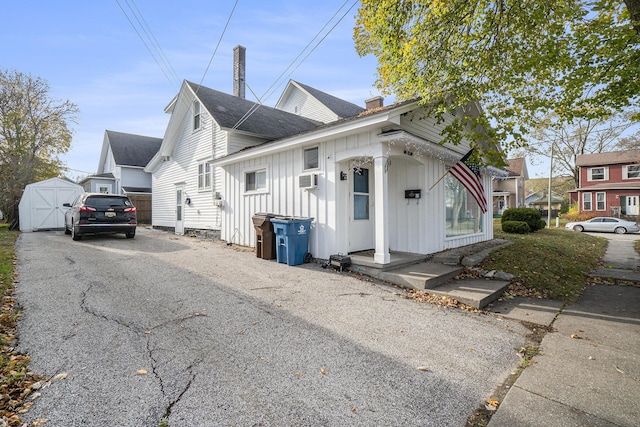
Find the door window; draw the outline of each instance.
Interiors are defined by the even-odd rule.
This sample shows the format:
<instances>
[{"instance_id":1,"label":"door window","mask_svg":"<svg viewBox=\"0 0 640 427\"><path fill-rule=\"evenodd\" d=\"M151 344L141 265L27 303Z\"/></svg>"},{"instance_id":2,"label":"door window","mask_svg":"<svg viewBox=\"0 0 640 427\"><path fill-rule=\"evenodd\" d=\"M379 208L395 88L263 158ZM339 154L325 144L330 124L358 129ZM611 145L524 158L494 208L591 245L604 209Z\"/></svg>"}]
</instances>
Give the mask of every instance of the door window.
<instances>
[{"instance_id":1,"label":"door window","mask_svg":"<svg viewBox=\"0 0 640 427\"><path fill-rule=\"evenodd\" d=\"M354 209L353 216L354 220L369 220L369 170L364 168L354 168L353 176L354 194L353 205Z\"/></svg>"}]
</instances>

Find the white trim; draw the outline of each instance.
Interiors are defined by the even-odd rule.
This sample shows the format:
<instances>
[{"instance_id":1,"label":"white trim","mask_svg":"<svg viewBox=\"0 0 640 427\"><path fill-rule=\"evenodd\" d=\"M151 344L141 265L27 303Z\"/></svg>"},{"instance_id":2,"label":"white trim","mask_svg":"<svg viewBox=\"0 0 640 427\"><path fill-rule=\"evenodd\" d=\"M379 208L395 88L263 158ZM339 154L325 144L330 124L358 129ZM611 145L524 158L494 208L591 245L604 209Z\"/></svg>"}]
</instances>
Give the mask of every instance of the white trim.
<instances>
[{"instance_id":1,"label":"white trim","mask_svg":"<svg viewBox=\"0 0 640 427\"><path fill-rule=\"evenodd\" d=\"M601 192L601 191L595 193L596 197L596 203L595 210L598 211L606 211L606 204L607 206L606 199L606 192ZM599 209L598 206L599 201L598 200L598 195L599 195L601 194L603 195L603 199L602 203L604 204L602 209Z\"/></svg>"},{"instance_id":2,"label":"white trim","mask_svg":"<svg viewBox=\"0 0 640 427\"><path fill-rule=\"evenodd\" d=\"M636 172L640 174L640 165L636 164L632 165L624 165L623 168L622 179L625 180L631 180L640 179L640 176L634 177L629 178L629 172L628 167L633 167L638 168Z\"/></svg>"},{"instance_id":3,"label":"white trim","mask_svg":"<svg viewBox=\"0 0 640 427\"><path fill-rule=\"evenodd\" d=\"M592 181L608 181L609 179L609 168L605 166L599 166L597 167L592 167L588 168L587 173L587 181L591 182ZM593 179L593 170L595 170L596 169L603 169L603 179Z\"/></svg>"},{"instance_id":4,"label":"white trim","mask_svg":"<svg viewBox=\"0 0 640 427\"><path fill-rule=\"evenodd\" d=\"M593 196L591 192L584 192L582 193L581 202L582 211L593 211ZM589 209L585 208L585 201L587 195L588 197Z\"/></svg>"},{"instance_id":5,"label":"white trim","mask_svg":"<svg viewBox=\"0 0 640 427\"><path fill-rule=\"evenodd\" d=\"M242 174L242 182L241 184L243 192L243 195L265 194L269 193L269 182L268 169L265 165L264 167L252 168L244 170ZM257 174L264 171L265 177L265 184L264 188L257 188L253 190L247 190L246 187L247 183L246 180L247 175L252 173L257 175ZM256 186L258 181L256 180Z\"/></svg>"}]
</instances>

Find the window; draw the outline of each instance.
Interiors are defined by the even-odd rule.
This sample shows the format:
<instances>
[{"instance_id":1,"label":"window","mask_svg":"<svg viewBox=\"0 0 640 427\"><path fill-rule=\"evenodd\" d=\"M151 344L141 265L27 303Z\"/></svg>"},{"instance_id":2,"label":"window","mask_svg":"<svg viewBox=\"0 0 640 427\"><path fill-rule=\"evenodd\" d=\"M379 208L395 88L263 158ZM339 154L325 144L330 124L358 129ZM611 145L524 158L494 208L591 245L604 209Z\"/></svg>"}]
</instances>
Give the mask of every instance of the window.
<instances>
[{"instance_id":1,"label":"window","mask_svg":"<svg viewBox=\"0 0 640 427\"><path fill-rule=\"evenodd\" d=\"M193 106L193 129L194 131L199 129L201 125L201 106L199 101L194 101Z\"/></svg>"},{"instance_id":2,"label":"window","mask_svg":"<svg viewBox=\"0 0 640 427\"><path fill-rule=\"evenodd\" d=\"M369 170L365 168L354 168L353 177L353 207L354 209L353 220L369 220L369 200L370 196L369 189Z\"/></svg>"},{"instance_id":3,"label":"window","mask_svg":"<svg viewBox=\"0 0 640 427\"><path fill-rule=\"evenodd\" d=\"M245 192L260 191L266 191L266 170L262 170L254 171L245 173Z\"/></svg>"},{"instance_id":4,"label":"window","mask_svg":"<svg viewBox=\"0 0 640 427\"><path fill-rule=\"evenodd\" d=\"M483 221L482 220L483 215L481 210L474 198L468 191L456 178L449 174L445 175L445 195L446 217L446 237L454 237L482 232Z\"/></svg>"},{"instance_id":5,"label":"window","mask_svg":"<svg viewBox=\"0 0 640 427\"><path fill-rule=\"evenodd\" d=\"M317 146L313 148L307 149L304 150L304 170L315 169L319 168L319 150Z\"/></svg>"},{"instance_id":6,"label":"window","mask_svg":"<svg viewBox=\"0 0 640 427\"><path fill-rule=\"evenodd\" d=\"M600 211L604 211L606 208L606 193L604 192L597 192L596 195L596 210Z\"/></svg>"},{"instance_id":7,"label":"window","mask_svg":"<svg viewBox=\"0 0 640 427\"><path fill-rule=\"evenodd\" d=\"M582 208L584 211L588 211L592 210L592 194L590 193L583 193L582 196Z\"/></svg>"},{"instance_id":8,"label":"window","mask_svg":"<svg viewBox=\"0 0 640 427\"><path fill-rule=\"evenodd\" d=\"M608 180L608 168L604 167L600 167L596 168L592 168L588 169L588 178L587 176L588 181L597 181Z\"/></svg>"},{"instance_id":9,"label":"window","mask_svg":"<svg viewBox=\"0 0 640 427\"><path fill-rule=\"evenodd\" d=\"M211 167L210 163L203 162L198 165L198 189L203 190L211 188Z\"/></svg>"},{"instance_id":10,"label":"window","mask_svg":"<svg viewBox=\"0 0 640 427\"><path fill-rule=\"evenodd\" d=\"M100 185L98 188L98 192L104 194L109 194L110 192L110 186L104 186Z\"/></svg>"},{"instance_id":11,"label":"window","mask_svg":"<svg viewBox=\"0 0 640 427\"><path fill-rule=\"evenodd\" d=\"M640 165L627 165L624 167L623 178L624 179L640 179Z\"/></svg>"}]
</instances>

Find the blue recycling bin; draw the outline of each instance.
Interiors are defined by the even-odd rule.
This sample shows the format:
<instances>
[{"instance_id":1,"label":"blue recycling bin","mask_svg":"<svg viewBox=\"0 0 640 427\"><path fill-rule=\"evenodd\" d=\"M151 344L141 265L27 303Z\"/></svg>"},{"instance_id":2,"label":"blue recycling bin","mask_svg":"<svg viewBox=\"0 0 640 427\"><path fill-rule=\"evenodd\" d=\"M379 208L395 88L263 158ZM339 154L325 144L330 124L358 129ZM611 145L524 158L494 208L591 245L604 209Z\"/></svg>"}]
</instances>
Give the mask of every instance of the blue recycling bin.
<instances>
[{"instance_id":1,"label":"blue recycling bin","mask_svg":"<svg viewBox=\"0 0 640 427\"><path fill-rule=\"evenodd\" d=\"M305 256L308 252L310 227L314 218L282 217L271 218L274 231L276 243L276 258L278 263L285 263L291 266L303 264L305 261Z\"/></svg>"}]
</instances>

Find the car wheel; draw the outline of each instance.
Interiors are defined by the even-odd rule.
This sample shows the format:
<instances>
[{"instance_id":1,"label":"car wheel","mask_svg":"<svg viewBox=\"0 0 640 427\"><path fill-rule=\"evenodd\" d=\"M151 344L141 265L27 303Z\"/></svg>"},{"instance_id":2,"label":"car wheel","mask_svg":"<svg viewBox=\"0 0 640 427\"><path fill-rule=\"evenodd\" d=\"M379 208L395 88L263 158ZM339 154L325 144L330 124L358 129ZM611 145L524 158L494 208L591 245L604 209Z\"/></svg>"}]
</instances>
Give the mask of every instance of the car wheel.
<instances>
[{"instance_id":1,"label":"car wheel","mask_svg":"<svg viewBox=\"0 0 640 427\"><path fill-rule=\"evenodd\" d=\"M614 231L617 234L625 234L627 230L623 227L616 227Z\"/></svg>"},{"instance_id":2,"label":"car wheel","mask_svg":"<svg viewBox=\"0 0 640 427\"><path fill-rule=\"evenodd\" d=\"M78 230L76 226L72 223L71 228L71 236L74 241L80 241L82 236L78 233Z\"/></svg>"},{"instance_id":3,"label":"car wheel","mask_svg":"<svg viewBox=\"0 0 640 427\"><path fill-rule=\"evenodd\" d=\"M579 232L585 231L584 230L583 226L577 225L573 227L573 230Z\"/></svg>"},{"instance_id":4,"label":"car wheel","mask_svg":"<svg viewBox=\"0 0 640 427\"><path fill-rule=\"evenodd\" d=\"M130 238L128 239L134 238L136 233L134 232L136 231L131 231L133 232L127 232L126 234L126 238Z\"/></svg>"}]
</instances>

